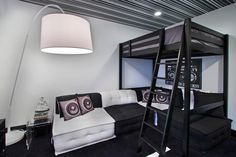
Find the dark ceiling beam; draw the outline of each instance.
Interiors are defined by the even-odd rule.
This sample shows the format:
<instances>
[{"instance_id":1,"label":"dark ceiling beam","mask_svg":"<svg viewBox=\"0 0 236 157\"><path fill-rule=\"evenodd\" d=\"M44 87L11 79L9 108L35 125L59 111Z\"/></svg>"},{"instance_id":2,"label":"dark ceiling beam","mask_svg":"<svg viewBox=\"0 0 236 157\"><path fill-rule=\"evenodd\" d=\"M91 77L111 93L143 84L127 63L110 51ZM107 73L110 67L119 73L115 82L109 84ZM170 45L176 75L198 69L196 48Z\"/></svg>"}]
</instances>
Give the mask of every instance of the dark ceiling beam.
<instances>
[{"instance_id":1,"label":"dark ceiling beam","mask_svg":"<svg viewBox=\"0 0 236 157\"><path fill-rule=\"evenodd\" d=\"M227 6L229 3L227 1L223 0L216 0L214 1L222 5L223 6Z\"/></svg>"},{"instance_id":2,"label":"dark ceiling beam","mask_svg":"<svg viewBox=\"0 0 236 157\"><path fill-rule=\"evenodd\" d=\"M117 14L118 16L122 16L127 18L128 19L136 20L137 21L141 21L148 24L151 24L159 28L165 27L166 26L170 24L171 23L161 23L161 24L153 20L153 17L147 16L143 16L143 14L140 14L136 12L132 11L129 10L131 9L124 8L117 5L112 5L112 3L108 3L104 1L98 0L75 0L81 3L88 4L89 6L87 7L91 7L93 6L98 7L93 9L95 10L104 11L105 14Z\"/></svg>"},{"instance_id":3,"label":"dark ceiling beam","mask_svg":"<svg viewBox=\"0 0 236 157\"><path fill-rule=\"evenodd\" d=\"M190 12L184 10L177 7L173 5L171 5L165 1L155 0L154 0L155 2L160 4L163 5L164 5L171 8L176 10L177 11L181 12L186 15L189 16L196 16ZM202 12L202 13L206 13L208 11L204 9L203 8L196 5L188 1L186 1L186 3L190 3L194 8L195 6L195 10L196 9Z\"/></svg>"},{"instance_id":4,"label":"dark ceiling beam","mask_svg":"<svg viewBox=\"0 0 236 157\"><path fill-rule=\"evenodd\" d=\"M105 1L97 0L93 0L93 2L99 2L99 4L109 7L110 6L114 7L115 5L117 9L121 10L127 12L125 13L133 14L133 16L137 16L148 19L156 23L162 23L164 25L169 25L173 23L174 22L167 19L165 19L162 17L157 18L159 19L158 22L153 20L154 18L154 17L153 13L148 12L141 10L137 8L131 7L125 3L120 2L122 1L116 0L103 0Z\"/></svg>"},{"instance_id":5,"label":"dark ceiling beam","mask_svg":"<svg viewBox=\"0 0 236 157\"><path fill-rule=\"evenodd\" d=\"M212 6L207 5L202 2L199 2L199 0L191 0L191 4L192 3L197 6L198 6L203 9L207 11L208 12L213 10L215 8L210 7Z\"/></svg>"},{"instance_id":6,"label":"dark ceiling beam","mask_svg":"<svg viewBox=\"0 0 236 157\"><path fill-rule=\"evenodd\" d=\"M209 3L217 8L221 8L222 6L214 1L210 0L208 0L208 4Z\"/></svg>"},{"instance_id":7,"label":"dark ceiling beam","mask_svg":"<svg viewBox=\"0 0 236 157\"><path fill-rule=\"evenodd\" d=\"M100 14L101 13L85 10L87 9L79 8L76 12L74 6L65 6L61 3L55 2L52 4L60 5L66 12L70 12L73 13L87 16L92 17L109 21L121 24L128 25L130 26L139 28L152 31L157 30L158 28L154 26L149 26L141 23L129 21L127 20L114 17L112 17L108 15ZM43 5L41 6L51 3L47 0L22 0L20 1L28 2L39 5Z\"/></svg>"},{"instance_id":8,"label":"dark ceiling beam","mask_svg":"<svg viewBox=\"0 0 236 157\"><path fill-rule=\"evenodd\" d=\"M187 4L188 3L185 3L189 1L183 2L182 1L182 0L175 1L167 0L166 2L179 8L188 12L192 13L194 15L190 17L192 17L196 16L200 14L203 14L203 12L198 10L192 6Z\"/></svg>"},{"instance_id":9,"label":"dark ceiling beam","mask_svg":"<svg viewBox=\"0 0 236 157\"><path fill-rule=\"evenodd\" d=\"M143 7L145 7L152 10L153 12L153 13L157 10L162 10L163 14L162 16L166 15L176 20L176 22L182 21L184 19L189 17L190 16L183 15L183 14L173 10L174 9L167 8L169 7L165 7L163 6L162 8L157 6L155 2L154 4L153 1L145 0L141 1L133 1L133 3L135 3Z\"/></svg>"},{"instance_id":10,"label":"dark ceiling beam","mask_svg":"<svg viewBox=\"0 0 236 157\"><path fill-rule=\"evenodd\" d=\"M149 22L138 18L132 17L131 17L128 15L122 13L116 12L109 12L103 8L97 6L91 5L87 3L81 2L83 1L67 0L66 2L63 0L50 0L51 2L56 3L63 6L65 8L68 6L70 6L71 10L78 13L78 12L82 13L81 12L82 9L87 12L91 12L91 14L95 14L96 17L98 13L100 16L109 17L117 20L118 19L132 22L138 24L140 24L155 28L157 29L163 27L163 25L159 25L152 22Z\"/></svg>"},{"instance_id":11,"label":"dark ceiling beam","mask_svg":"<svg viewBox=\"0 0 236 157\"><path fill-rule=\"evenodd\" d=\"M23 1L41 5L44 5L52 3L59 5L66 11L78 14L92 17L114 22L148 30L154 30L162 28L182 21L187 18L195 17L214 10L231 4L236 2L236 0L174 0L20 0ZM162 11L162 15L158 17L154 17L154 12L158 10Z\"/></svg>"},{"instance_id":12,"label":"dark ceiling beam","mask_svg":"<svg viewBox=\"0 0 236 157\"><path fill-rule=\"evenodd\" d=\"M206 1L201 1L201 2L198 0L192 0L193 2L199 4L200 3L205 6L211 9L208 11L211 11L216 9L218 8L216 8L210 4Z\"/></svg>"},{"instance_id":13,"label":"dark ceiling beam","mask_svg":"<svg viewBox=\"0 0 236 157\"><path fill-rule=\"evenodd\" d=\"M144 6L140 6L140 5L135 3L134 1L122 0L112 0L113 2L128 6L131 8L138 9L136 10L141 10L149 14L150 15L154 15L154 13L156 10L148 8ZM164 20L170 22L172 24L178 22L178 19L171 17L167 15L168 16L164 15L166 16L162 16L158 17L159 20ZM158 21L160 22L162 21Z\"/></svg>"}]
</instances>

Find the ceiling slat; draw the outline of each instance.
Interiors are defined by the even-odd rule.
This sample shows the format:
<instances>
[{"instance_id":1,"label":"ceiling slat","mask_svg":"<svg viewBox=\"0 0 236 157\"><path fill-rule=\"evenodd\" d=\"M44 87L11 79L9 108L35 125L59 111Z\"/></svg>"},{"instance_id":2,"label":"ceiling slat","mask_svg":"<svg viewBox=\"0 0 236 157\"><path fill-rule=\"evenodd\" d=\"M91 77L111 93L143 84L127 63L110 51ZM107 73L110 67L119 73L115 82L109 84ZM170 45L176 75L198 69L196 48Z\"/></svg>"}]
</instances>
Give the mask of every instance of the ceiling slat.
<instances>
[{"instance_id":1,"label":"ceiling slat","mask_svg":"<svg viewBox=\"0 0 236 157\"><path fill-rule=\"evenodd\" d=\"M61 6L66 11L93 17L102 19L118 23L136 27L149 30L154 30L168 26L178 22L182 21L187 18L192 18L203 14L226 6L236 2L236 0L20 0L23 1L41 5L44 5L53 3ZM159 17L154 17L154 12L158 10L162 11L162 15Z\"/></svg>"}]
</instances>

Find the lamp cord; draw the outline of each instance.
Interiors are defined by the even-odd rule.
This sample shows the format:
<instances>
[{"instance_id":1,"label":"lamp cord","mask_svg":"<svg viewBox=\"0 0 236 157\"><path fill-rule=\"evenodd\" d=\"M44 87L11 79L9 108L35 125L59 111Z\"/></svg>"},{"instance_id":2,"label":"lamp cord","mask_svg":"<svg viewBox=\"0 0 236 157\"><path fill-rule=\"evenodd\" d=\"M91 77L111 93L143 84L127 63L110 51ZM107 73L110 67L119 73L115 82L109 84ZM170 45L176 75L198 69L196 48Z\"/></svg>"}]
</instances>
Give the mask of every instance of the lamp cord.
<instances>
[{"instance_id":1,"label":"lamp cord","mask_svg":"<svg viewBox=\"0 0 236 157\"><path fill-rule=\"evenodd\" d=\"M30 32L31 34L32 28L32 27L34 23L42 12L46 9L50 7L55 8L57 8L60 12L64 14L65 13L61 7L57 5L53 4L50 4L46 5L39 10L34 16L29 27L25 38L23 47L19 62L17 71L13 87L10 99L9 107L8 111L8 115L6 121L6 123L8 127L8 131L10 131L10 126L11 110L12 104L15 93L17 83L19 76L22 63L24 56L27 43Z\"/></svg>"}]
</instances>

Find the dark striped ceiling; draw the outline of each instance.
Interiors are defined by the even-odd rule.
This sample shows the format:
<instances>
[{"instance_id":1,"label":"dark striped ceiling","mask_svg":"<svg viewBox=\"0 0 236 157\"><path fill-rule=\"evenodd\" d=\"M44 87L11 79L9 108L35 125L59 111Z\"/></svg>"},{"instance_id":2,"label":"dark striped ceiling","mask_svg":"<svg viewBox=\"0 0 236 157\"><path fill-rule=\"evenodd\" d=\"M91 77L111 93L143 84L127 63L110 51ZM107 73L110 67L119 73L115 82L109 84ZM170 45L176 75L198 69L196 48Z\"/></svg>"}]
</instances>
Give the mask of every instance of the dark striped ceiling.
<instances>
[{"instance_id":1,"label":"dark striped ceiling","mask_svg":"<svg viewBox=\"0 0 236 157\"><path fill-rule=\"evenodd\" d=\"M184 19L193 17L198 16L217 9L231 4L236 2L236 0L21 0L24 1L42 5L49 4L55 4L60 5L63 9L67 11L98 18L106 20L124 24L149 30L154 30L174 24L184 20ZM154 17L154 12L161 9L162 13L161 17Z\"/></svg>"}]
</instances>

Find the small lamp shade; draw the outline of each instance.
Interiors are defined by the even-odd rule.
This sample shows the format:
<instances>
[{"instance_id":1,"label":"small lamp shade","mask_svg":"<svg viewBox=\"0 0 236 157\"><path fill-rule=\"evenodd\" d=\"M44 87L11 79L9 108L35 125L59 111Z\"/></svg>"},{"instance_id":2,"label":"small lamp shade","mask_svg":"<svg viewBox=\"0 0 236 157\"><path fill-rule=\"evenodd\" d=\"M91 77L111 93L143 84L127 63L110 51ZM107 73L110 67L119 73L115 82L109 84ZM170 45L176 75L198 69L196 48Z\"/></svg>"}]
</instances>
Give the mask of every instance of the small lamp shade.
<instances>
[{"instance_id":1,"label":"small lamp shade","mask_svg":"<svg viewBox=\"0 0 236 157\"><path fill-rule=\"evenodd\" d=\"M84 54L91 53L92 51L92 42L91 37L90 26L89 22L82 18L77 16L65 14L50 14L48 15L47 15L42 18L41 31L41 51L46 53L63 54Z\"/></svg>"}]
</instances>

